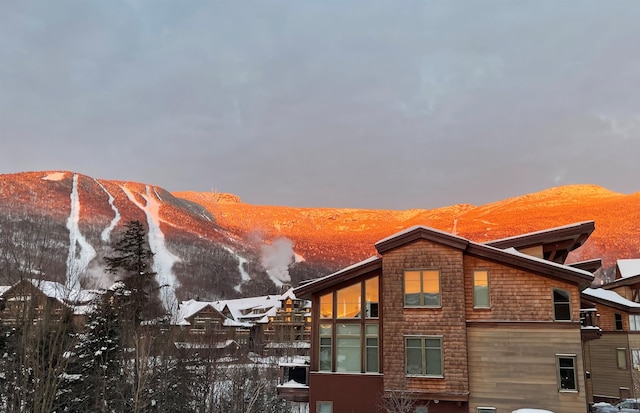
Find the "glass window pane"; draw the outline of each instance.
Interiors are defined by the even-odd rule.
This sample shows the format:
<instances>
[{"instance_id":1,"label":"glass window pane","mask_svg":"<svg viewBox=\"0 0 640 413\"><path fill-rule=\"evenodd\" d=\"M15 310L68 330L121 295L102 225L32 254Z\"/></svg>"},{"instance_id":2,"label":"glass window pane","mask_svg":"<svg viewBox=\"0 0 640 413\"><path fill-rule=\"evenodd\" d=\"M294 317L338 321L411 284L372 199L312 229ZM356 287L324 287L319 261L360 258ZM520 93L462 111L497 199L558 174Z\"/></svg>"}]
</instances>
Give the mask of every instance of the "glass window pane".
<instances>
[{"instance_id":1,"label":"glass window pane","mask_svg":"<svg viewBox=\"0 0 640 413\"><path fill-rule=\"evenodd\" d=\"M360 318L360 301L362 296L361 291L361 284L359 283L337 291L337 318Z\"/></svg>"},{"instance_id":2,"label":"glass window pane","mask_svg":"<svg viewBox=\"0 0 640 413\"><path fill-rule=\"evenodd\" d=\"M490 307L490 300L488 278L488 271L474 271L473 275L474 289L474 307Z\"/></svg>"},{"instance_id":3,"label":"glass window pane","mask_svg":"<svg viewBox=\"0 0 640 413\"><path fill-rule=\"evenodd\" d=\"M379 290L378 292L378 276L370 279L366 280L365 285L365 295L366 309L365 315L366 317L377 318L378 316Z\"/></svg>"},{"instance_id":4,"label":"glass window pane","mask_svg":"<svg viewBox=\"0 0 640 413\"><path fill-rule=\"evenodd\" d=\"M333 316L333 294L331 293L326 295L325 295L320 298L320 317L323 318L332 318Z\"/></svg>"},{"instance_id":5,"label":"glass window pane","mask_svg":"<svg viewBox=\"0 0 640 413\"><path fill-rule=\"evenodd\" d=\"M332 324L320 324L319 329L320 336L319 357L319 371L332 371Z\"/></svg>"},{"instance_id":6,"label":"glass window pane","mask_svg":"<svg viewBox=\"0 0 640 413\"><path fill-rule=\"evenodd\" d=\"M626 369L626 349L618 349L616 350L617 356L617 360L618 368L622 369Z\"/></svg>"},{"instance_id":7,"label":"glass window pane","mask_svg":"<svg viewBox=\"0 0 640 413\"><path fill-rule=\"evenodd\" d=\"M439 275L439 271L423 271L423 280L424 306L440 306L440 294Z\"/></svg>"},{"instance_id":8,"label":"glass window pane","mask_svg":"<svg viewBox=\"0 0 640 413\"><path fill-rule=\"evenodd\" d=\"M361 346L360 348L361 342L360 337L354 338L347 338L338 336L337 340L336 363L336 371L341 372L361 372Z\"/></svg>"},{"instance_id":9,"label":"glass window pane","mask_svg":"<svg viewBox=\"0 0 640 413\"><path fill-rule=\"evenodd\" d=\"M569 294L567 291L556 289L553 290L554 310L554 316L555 320L571 320L570 301Z\"/></svg>"},{"instance_id":10,"label":"glass window pane","mask_svg":"<svg viewBox=\"0 0 640 413\"><path fill-rule=\"evenodd\" d=\"M575 363L575 357L558 357L558 372L560 381L559 386L561 390L577 390L577 385Z\"/></svg>"},{"instance_id":11,"label":"glass window pane","mask_svg":"<svg viewBox=\"0 0 640 413\"><path fill-rule=\"evenodd\" d=\"M420 348L410 347L407 344L406 352L407 374L412 375L419 375L423 374L422 367L422 352Z\"/></svg>"},{"instance_id":12,"label":"glass window pane","mask_svg":"<svg viewBox=\"0 0 640 413\"><path fill-rule=\"evenodd\" d=\"M420 302L421 290L421 273L418 271L406 271L404 275L405 305L413 305L417 306L421 304Z\"/></svg>"},{"instance_id":13,"label":"glass window pane","mask_svg":"<svg viewBox=\"0 0 640 413\"><path fill-rule=\"evenodd\" d=\"M330 402L317 402L317 413L332 413L332 403Z\"/></svg>"}]
</instances>

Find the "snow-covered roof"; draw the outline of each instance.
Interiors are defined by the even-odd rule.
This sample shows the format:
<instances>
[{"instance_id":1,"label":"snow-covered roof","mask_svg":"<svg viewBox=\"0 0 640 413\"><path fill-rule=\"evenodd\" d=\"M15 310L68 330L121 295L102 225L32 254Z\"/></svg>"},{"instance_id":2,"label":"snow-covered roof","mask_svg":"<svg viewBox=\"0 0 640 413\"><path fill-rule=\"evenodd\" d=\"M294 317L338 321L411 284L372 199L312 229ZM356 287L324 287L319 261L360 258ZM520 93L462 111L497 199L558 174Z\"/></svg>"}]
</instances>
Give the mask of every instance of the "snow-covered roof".
<instances>
[{"instance_id":1,"label":"snow-covered roof","mask_svg":"<svg viewBox=\"0 0 640 413\"><path fill-rule=\"evenodd\" d=\"M617 262L617 266L619 270L620 274L622 278L627 278L635 276L640 275L640 259L618 259Z\"/></svg>"},{"instance_id":2,"label":"snow-covered roof","mask_svg":"<svg viewBox=\"0 0 640 413\"><path fill-rule=\"evenodd\" d=\"M581 269L572 267L567 265L557 263L541 258L536 257L531 255L520 252L512 247L503 250L498 248L498 250L506 252L510 254L548 265L564 269L568 269L574 272L591 277L593 277L592 273ZM495 248L493 247L487 246L487 248Z\"/></svg>"},{"instance_id":3,"label":"snow-covered roof","mask_svg":"<svg viewBox=\"0 0 640 413\"><path fill-rule=\"evenodd\" d=\"M588 296L608 301L617 304L625 306L629 308L640 308L640 304L627 299L621 296L617 293L611 290L608 290L601 288L594 289L590 288L585 289L581 292Z\"/></svg>"}]
</instances>

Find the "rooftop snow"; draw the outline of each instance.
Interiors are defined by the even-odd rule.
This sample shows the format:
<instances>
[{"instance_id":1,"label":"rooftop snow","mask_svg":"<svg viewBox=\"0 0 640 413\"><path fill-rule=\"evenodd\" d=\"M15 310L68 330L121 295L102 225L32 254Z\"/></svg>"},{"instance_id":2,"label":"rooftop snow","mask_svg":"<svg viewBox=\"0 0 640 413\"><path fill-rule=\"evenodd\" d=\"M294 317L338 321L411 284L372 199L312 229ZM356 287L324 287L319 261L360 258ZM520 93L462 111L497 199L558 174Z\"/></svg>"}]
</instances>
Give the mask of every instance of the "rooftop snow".
<instances>
[{"instance_id":1,"label":"rooftop snow","mask_svg":"<svg viewBox=\"0 0 640 413\"><path fill-rule=\"evenodd\" d=\"M617 261L617 265L620 272L622 278L626 278L635 276L640 274L640 259L621 259Z\"/></svg>"},{"instance_id":2,"label":"rooftop snow","mask_svg":"<svg viewBox=\"0 0 640 413\"><path fill-rule=\"evenodd\" d=\"M614 303L619 304L631 308L640 308L640 304L627 299L621 296L617 293L613 291L600 288L596 289L588 288L584 290L583 289L582 293L589 296L605 300Z\"/></svg>"}]
</instances>

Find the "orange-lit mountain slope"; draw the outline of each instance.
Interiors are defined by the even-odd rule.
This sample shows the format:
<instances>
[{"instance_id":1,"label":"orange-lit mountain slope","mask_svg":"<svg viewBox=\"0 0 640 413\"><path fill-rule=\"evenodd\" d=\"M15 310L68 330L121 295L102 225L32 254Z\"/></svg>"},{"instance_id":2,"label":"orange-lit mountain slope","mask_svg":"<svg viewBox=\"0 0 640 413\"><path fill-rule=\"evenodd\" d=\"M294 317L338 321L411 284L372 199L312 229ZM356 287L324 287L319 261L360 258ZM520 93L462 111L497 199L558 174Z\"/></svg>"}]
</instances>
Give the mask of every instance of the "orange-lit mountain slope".
<instances>
[{"instance_id":1,"label":"orange-lit mountain slope","mask_svg":"<svg viewBox=\"0 0 640 413\"><path fill-rule=\"evenodd\" d=\"M331 209L297 208L249 205L242 203L237 197L210 193L178 192L173 195L202 205L213 215L219 225L245 237L257 232L265 238L286 237L294 240L297 251L307 258L352 261L365 258L375 253L373 245L376 241L402 229L415 225L425 225L481 242L593 219L597 227L587 244L569 257L569 262L601 257L606 265L612 265L616 259L640 256L640 193L629 195L619 194L593 185L573 185L550 189L481 206L459 205L430 210L389 211L385 210Z\"/></svg>"},{"instance_id":2,"label":"orange-lit mountain slope","mask_svg":"<svg viewBox=\"0 0 640 413\"><path fill-rule=\"evenodd\" d=\"M170 193L160 187L141 183L98 179L68 171L43 171L0 175L0 267L6 270L0 274L0 282L35 273L44 274L55 281L69 276L68 262L81 263L80 257L92 257L83 269L81 280L106 284L103 257L109 254L113 239L129 220L143 221L155 230L154 241L171 253L170 268L161 269L175 277L176 297L211 299L272 292L276 285L272 269L264 267L269 246L276 238L288 238L294 246L285 255L297 255L296 265L287 265L293 285L305 279L320 276L376 254L375 242L403 229L416 225L424 225L482 242L593 219L596 228L587 243L569 256L569 262L602 257L606 267L613 265L616 259L640 257L640 193L624 195L597 186L579 185L554 188L481 206L457 205L430 210L414 209L404 211L324 208L301 208L251 205L230 194L183 192ZM33 260L34 251L39 259Z\"/></svg>"}]
</instances>

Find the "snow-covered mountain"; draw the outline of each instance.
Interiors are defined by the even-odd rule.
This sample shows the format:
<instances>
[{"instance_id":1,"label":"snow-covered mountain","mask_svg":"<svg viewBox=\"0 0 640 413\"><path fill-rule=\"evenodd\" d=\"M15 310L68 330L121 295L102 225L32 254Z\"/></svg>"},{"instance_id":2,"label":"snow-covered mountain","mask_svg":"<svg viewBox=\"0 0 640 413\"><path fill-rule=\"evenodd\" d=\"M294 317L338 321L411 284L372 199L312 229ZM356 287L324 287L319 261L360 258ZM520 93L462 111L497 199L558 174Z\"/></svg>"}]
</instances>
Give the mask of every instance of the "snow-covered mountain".
<instances>
[{"instance_id":1,"label":"snow-covered mountain","mask_svg":"<svg viewBox=\"0 0 640 413\"><path fill-rule=\"evenodd\" d=\"M183 192L170 193L158 186L132 182L104 180L66 171L45 171L0 175L0 283L10 283L21 275L37 275L47 279L85 287L104 287L114 281L104 270L103 257L109 255L111 243L127 221L140 220L148 229L149 245L155 254L153 268L161 284L169 286L167 300L187 300L193 298L212 300L278 292L282 283L296 285L302 280L322 275L375 254L373 243L404 228L419 224L454 233L476 241L486 241L586 220L596 220L596 230L586 244L570 256L570 261L602 257L606 266L612 266L616 259L640 257L640 193L630 195L618 194L597 186L581 185L555 188L482 206L458 205L432 210L415 209L403 211L276 207L250 205L231 194Z\"/></svg>"}]
</instances>

